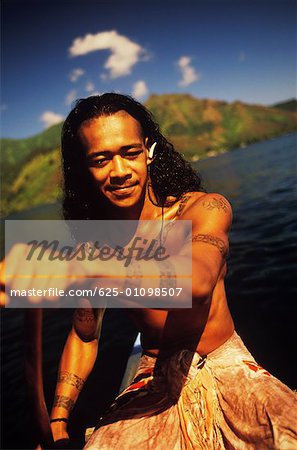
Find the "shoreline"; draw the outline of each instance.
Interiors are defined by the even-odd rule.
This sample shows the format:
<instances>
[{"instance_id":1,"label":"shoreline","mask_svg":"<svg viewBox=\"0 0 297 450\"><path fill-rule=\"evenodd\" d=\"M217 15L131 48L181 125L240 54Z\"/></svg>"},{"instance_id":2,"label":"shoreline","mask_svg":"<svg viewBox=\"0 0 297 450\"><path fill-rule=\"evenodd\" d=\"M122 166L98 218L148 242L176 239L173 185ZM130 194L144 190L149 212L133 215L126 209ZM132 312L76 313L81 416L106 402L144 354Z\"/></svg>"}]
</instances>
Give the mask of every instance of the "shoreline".
<instances>
[{"instance_id":1,"label":"shoreline","mask_svg":"<svg viewBox=\"0 0 297 450\"><path fill-rule=\"evenodd\" d=\"M214 158L218 156L238 150L241 150L256 144L260 143L274 140L280 138L292 135L297 134L297 128L296 131L291 132L279 135L276 135L267 139L255 140L257 141L249 142L243 142L236 147L233 147L229 149L223 148L214 150L210 150L206 153L201 154L203 155L195 154L190 156L183 152L183 156L189 161L194 163L200 161L205 160L210 158Z\"/></svg>"},{"instance_id":2,"label":"shoreline","mask_svg":"<svg viewBox=\"0 0 297 450\"><path fill-rule=\"evenodd\" d=\"M282 138L296 134L297 136L297 130L292 132L291 132L280 135L276 135L268 139L264 139L247 143L243 142L238 146L231 149L222 148L215 150L210 150L206 153L201 155L197 154L192 155L184 153L182 153L185 159L191 163L195 163L218 157L225 154L245 149L257 144L272 141L277 139ZM35 212L37 212L42 208L48 209L46 208L52 209L55 217L56 217L55 211L61 208L61 203L57 200L55 201L51 201L47 203L42 203L28 209L16 210L0 216L0 220L12 220L17 218L21 215L30 215Z\"/></svg>"}]
</instances>

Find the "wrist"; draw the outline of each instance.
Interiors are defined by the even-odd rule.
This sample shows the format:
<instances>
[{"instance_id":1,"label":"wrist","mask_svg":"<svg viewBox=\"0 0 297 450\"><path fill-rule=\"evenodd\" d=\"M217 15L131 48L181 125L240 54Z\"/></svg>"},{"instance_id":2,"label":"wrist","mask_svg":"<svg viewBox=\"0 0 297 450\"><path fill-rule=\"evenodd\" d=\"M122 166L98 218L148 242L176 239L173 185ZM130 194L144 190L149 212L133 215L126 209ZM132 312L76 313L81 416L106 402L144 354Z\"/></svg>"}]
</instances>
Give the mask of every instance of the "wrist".
<instances>
[{"instance_id":1,"label":"wrist","mask_svg":"<svg viewBox=\"0 0 297 450\"><path fill-rule=\"evenodd\" d=\"M50 423L63 422L67 424L68 424L68 418L58 417L59 418L54 418L50 419Z\"/></svg>"}]
</instances>

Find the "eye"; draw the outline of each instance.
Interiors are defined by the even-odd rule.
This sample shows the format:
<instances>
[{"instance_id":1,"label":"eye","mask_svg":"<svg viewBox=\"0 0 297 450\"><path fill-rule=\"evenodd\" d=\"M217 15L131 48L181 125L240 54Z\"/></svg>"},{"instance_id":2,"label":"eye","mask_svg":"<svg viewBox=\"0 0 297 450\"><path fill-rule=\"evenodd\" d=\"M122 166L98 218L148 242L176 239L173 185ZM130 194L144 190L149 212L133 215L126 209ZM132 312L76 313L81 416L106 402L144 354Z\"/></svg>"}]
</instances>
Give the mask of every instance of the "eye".
<instances>
[{"instance_id":1,"label":"eye","mask_svg":"<svg viewBox=\"0 0 297 450\"><path fill-rule=\"evenodd\" d=\"M100 166L100 167L104 166L108 162L108 158L102 158L94 160L93 160L91 164L91 165L96 167Z\"/></svg>"},{"instance_id":2,"label":"eye","mask_svg":"<svg viewBox=\"0 0 297 450\"><path fill-rule=\"evenodd\" d=\"M141 154L142 152L143 154L143 150L141 149L138 150L130 151L125 154L125 157L131 159L137 158L137 156Z\"/></svg>"}]
</instances>

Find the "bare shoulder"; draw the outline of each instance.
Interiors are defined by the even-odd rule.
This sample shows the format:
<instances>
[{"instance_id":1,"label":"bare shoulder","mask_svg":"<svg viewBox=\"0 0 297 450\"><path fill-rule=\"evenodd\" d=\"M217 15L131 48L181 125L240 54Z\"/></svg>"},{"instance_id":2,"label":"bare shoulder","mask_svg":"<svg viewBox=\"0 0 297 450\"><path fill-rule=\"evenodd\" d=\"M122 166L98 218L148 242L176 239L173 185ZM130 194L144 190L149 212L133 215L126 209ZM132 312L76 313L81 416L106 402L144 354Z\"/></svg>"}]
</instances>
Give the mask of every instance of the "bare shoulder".
<instances>
[{"instance_id":1,"label":"bare shoulder","mask_svg":"<svg viewBox=\"0 0 297 450\"><path fill-rule=\"evenodd\" d=\"M208 211L218 210L228 214L228 213L232 215L232 208L230 203L224 195L217 193L208 193L197 191L199 192L191 192L185 193L183 197L179 200L179 205L184 205L183 210L187 210L191 208L201 207Z\"/></svg>"},{"instance_id":2,"label":"bare shoulder","mask_svg":"<svg viewBox=\"0 0 297 450\"><path fill-rule=\"evenodd\" d=\"M230 203L223 194L215 193L190 192L189 194L189 199L186 206L183 211L181 219L190 219L196 222L214 222L226 229L230 228L232 221L232 208Z\"/></svg>"},{"instance_id":3,"label":"bare shoulder","mask_svg":"<svg viewBox=\"0 0 297 450\"><path fill-rule=\"evenodd\" d=\"M177 210L175 214L176 218L183 216L195 203L201 199L206 195L205 192L202 192L199 191L195 192L186 192L176 203Z\"/></svg>"},{"instance_id":4,"label":"bare shoulder","mask_svg":"<svg viewBox=\"0 0 297 450\"><path fill-rule=\"evenodd\" d=\"M195 203L196 206L202 207L206 210L209 211L218 210L216 211L221 211L226 214L231 214L232 216L232 208L230 203L226 198L226 197L221 194L217 193L208 193L201 197L198 197Z\"/></svg>"}]
</instances>

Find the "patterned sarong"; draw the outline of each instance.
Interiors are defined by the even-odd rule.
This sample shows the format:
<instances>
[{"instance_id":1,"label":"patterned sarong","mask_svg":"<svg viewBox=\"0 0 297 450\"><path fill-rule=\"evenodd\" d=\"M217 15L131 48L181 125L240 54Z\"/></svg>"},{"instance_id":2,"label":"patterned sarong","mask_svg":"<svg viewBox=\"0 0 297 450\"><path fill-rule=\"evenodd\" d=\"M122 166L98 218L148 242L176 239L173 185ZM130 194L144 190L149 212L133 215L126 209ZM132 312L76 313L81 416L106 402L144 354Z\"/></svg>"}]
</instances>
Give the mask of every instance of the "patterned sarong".
<instances>
[{"instance_id":1,"label":"patterned sarong","mask_svg":"<svg viewBox=\"0 0 297 450\"><path fill-rule=\"evenodd\" d=\"M116 450L144 449L164 450L197 449L210 450L214 449L255 450L273 449L292 450L297 449L297 397L291 390L257 364L235 332L231 338L220 347L205 357L187 350L182 350L162 362L148 355L143 355L135 377L131 385L119 395L86 444L85 449Z\"/></svg>"}]
</instances>

